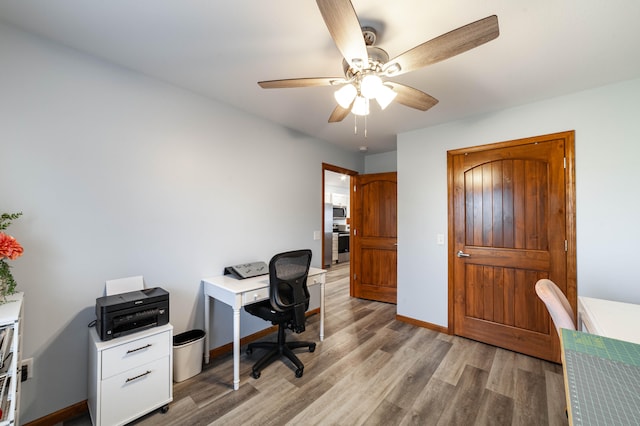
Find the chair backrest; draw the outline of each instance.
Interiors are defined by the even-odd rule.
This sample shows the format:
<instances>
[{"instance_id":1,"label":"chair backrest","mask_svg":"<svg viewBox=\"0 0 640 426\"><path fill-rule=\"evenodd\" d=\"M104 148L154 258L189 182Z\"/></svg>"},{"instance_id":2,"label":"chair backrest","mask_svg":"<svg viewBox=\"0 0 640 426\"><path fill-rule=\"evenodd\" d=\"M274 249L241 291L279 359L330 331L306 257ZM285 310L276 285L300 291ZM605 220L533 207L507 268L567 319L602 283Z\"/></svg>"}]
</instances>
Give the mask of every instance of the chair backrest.
<instances>
[{"instance_id":1,"label":"chair backrest","mask_svg":"<svg viewBox=\"0 0 640 426\"><path fill-rule=\"evenodd\" d=\"M546 306L558 333L560 336L560 328L575 330L575 327L573 311L565 295L558 287L555 283L548 279L540 279L535 286L536 293Z\"/></svg>"},{"instance_id":2,"label":"chair backrest","mask_svg":"<svg viewBox=\"0 0 640 426\"><path fill-rule=\"evenodd\" d=\"M292 317L289 327L297 333L304 331L305 327L305 313L308 308L310 296L306 283L311 261L312 254L311 250L305 249L276 254L270 261L269 265L270 283L270 301L273 309L279 312L292 311Z\"/></svg>"}]
</instances>

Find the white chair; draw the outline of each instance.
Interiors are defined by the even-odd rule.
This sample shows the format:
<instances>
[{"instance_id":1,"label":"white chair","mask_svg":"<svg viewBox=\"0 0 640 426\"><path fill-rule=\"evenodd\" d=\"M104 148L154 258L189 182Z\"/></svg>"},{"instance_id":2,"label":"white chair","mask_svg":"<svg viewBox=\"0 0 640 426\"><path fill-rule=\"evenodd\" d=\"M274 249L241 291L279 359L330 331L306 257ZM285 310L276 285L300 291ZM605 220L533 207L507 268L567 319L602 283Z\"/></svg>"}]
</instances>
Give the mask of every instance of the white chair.
<instances>
[{"instance_id":1,"label":"white chair","mask_svg":"<svg viewBox=\"0 0 640 426\"><path fill-rule=\"evenodd\" d=\"M558 287L555 283L548 279L540 279L535 286L535 290L538 296L546 306L558 333L560 336L560 328L576 330L573 311L565 295Z\"/></svg>"}]
</instances>

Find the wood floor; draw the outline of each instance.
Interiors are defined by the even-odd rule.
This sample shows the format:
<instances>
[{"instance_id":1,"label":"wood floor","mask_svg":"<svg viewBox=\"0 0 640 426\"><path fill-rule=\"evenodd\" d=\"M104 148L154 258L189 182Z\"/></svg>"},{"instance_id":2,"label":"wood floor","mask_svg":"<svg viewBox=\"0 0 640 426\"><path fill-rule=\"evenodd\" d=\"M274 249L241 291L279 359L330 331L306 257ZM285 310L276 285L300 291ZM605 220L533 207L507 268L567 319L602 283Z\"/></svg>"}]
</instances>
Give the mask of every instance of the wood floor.
<instances>
[{"instance_id":1,"label":"wood floor","mask_svg":"<svg viewBox=\"0 0 640 426\"><path fill-rule=\"evenodd\" d=\"M305 365L304 376L296 379L292 366L279 361L266 368L258 380L250 377L251 365L261 354L257 349L252 356L241 354L241 382L239 391L232 391L233 364L231 354L214 360L197 376L174 385L174 400L166 414L156 411L136 421L136 425L455 425L567 425L562 366L459 337L446 335L397 321L395 305L349 298L348 265L332 267L327 278L326 293L325 338L312 354L301 350L298 355ZM306 332L296 338L317 341L319 319L317 315L309 317ZM88 415L63 424L77 426L89 424Z\"/></svg>"}]
</instances>

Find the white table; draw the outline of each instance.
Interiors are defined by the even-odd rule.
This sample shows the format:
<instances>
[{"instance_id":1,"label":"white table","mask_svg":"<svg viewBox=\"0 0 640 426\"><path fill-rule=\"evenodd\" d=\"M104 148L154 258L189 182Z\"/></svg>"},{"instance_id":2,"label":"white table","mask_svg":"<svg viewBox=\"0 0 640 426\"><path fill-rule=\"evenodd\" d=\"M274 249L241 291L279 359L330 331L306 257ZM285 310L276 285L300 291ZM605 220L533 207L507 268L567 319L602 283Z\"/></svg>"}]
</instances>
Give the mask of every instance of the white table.
<instances>
[{"instance_id":1,"label":"white table","mask_svg":"<svg viewBox=\"0 0 640 426\"><path fill-rule=\"evenodd\" d=\"M593 334L640 344L640 328L638 325L640 322L640 305L587 297L578 297L578 328Z\"/></svg>"},{"instance_id":2,"label":"white table","mask_svg":"<svg viewBox=\"0 0 640 426\"><path fill-rule=\"evenodd\" d=\"M239 280L230 275L223 275L202 279L204 295L204 317L205 336L204 355L205 363L209 364L210 326L210 297L233 307L233 328L234 376L233 383L235 391L239 388L240 342L240 311L243 306L265 300L269 298L269 276L265 275ZM326 275L326 270L311 267L307 279L307 286L320 285L320 341L324 339L324 299Z\"/></svg>"}]
</instances>

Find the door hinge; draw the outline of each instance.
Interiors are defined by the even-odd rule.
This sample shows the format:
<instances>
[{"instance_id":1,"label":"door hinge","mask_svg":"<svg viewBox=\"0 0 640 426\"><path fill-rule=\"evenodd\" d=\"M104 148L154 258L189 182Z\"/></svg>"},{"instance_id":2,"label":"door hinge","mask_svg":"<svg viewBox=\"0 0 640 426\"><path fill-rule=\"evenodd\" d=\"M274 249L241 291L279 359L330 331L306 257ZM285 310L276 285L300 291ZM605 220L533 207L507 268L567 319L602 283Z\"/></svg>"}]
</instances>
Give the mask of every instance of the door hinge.
<instances>
[{"instance_id":1,"label":"door hinge","mask_svg":"<svg viewBox=\"0 0 640 426\"><path fill-rule=\"evenodd\" d=\"M354 273L353 276L353 277L354 282L357 278L357 274Z\"/></svg>"},{"instance_id":2,"label":"door hinge","mask_svg":"<svg viewBox=\"0 0 640 426\"><path fill-rule=\"evenodd\" d=\"M565 248L565 252L569 251L568 250L568 242L566 239L564 243Z\"/></svg>"},{"instance_id":3,"label":"door hinge","mask_svg":"<svg viewBox=\"0 0 640 426\"><path fill-rule=\"evenodd\" d=\"M563 164L565 170L566 168L566 157L563 158Z\"/></svg>"},{"instance_id":4,"label":"door hinge","mask_svg":"<svg viewBox=\"0 0 640 426\"><path fill-rule=\"evenodd\" d=\"M356 192L357 191L357 187L355 184L353 187L353 192Z\"/></svg>"},{"instance_id":5,"label":"door hinge","mask_svg":"<svg viewBox=\"0 0 640 426\"><path fill-rule=\"evenodd\" d=\"M354 229L353 231L353 235L356 236L357 234L357 229Z\"/></svg>"}]
</instances>

